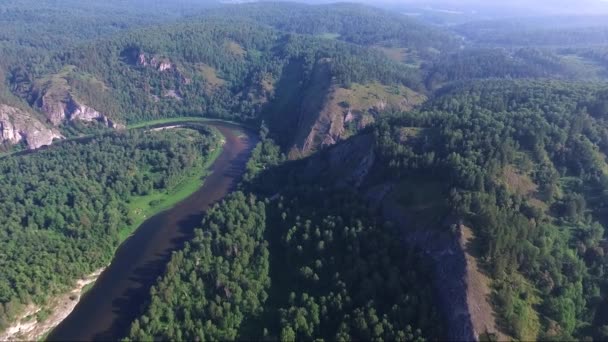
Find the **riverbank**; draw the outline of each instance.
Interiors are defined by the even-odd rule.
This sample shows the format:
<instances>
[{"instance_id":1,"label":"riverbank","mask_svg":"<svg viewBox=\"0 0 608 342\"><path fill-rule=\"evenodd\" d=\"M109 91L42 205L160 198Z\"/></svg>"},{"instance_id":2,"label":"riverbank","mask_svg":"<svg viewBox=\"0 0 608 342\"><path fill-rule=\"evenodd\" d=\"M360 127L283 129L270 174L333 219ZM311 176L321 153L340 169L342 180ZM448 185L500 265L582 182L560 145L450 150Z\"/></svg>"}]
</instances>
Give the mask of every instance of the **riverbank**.
<instances>
[{"instance_id":1,"label":"riverbank","mask_svg":"<svg viewBox=\"0 0 608 342\"><path fill-rule=\"evenodd\" d=\"M219 133L213 133L217 135L219 143L212 151L202 168L193 170L192 174L175 187L169 191L156 191L148 195L135 197L130 200L129 207L129 215L132 220L132 224L120 230L119 235L120 242L123 242L136 231L139 226L149 218L162 212L169 209L178 203L184 200L197 191L203 185L211 167L222 153L225 142L225 138ZM172 126L176 128L180 126Z\"/></svg>"},{"instance_id":2,"label":"riverbank","mask_svg":"<svg viewBox=\"0 0 608 342\"><path fill-rule=\"evenodd\" d=\"M65 320L55 328L47 338L52 341L81 340L118 340L127 335L131 322L141 313L141 306L148 300L150 288L164 272L173 252L182 248L194 235L194 228L199 226L206 210L235 188L243 173L252 151L258 141L257 135L252 131L236 125L209 121L208 125L218 130L226 140L220 155L215 161L201 188L189 197L169 209L150 217L127 239L118 248L110 265L97 280L92 288Z\"/></svg>"},{"instance_id":3,"label":"riverbank","mask_svg":"<svg viewBox=\"0 0 608 342\"><path fill-rule=\"evenodd\" d=\"M217 122L248 128L256 131L259 127L248 124L227 120L211 118L199 117L177 117L175 118L166 118L142 122L128 125L126 129L134 129L166 124L172 124L194 122L202 123Z\"/></svg>"},{"instance_id":4,"label":"riverbank","mask_svg":"<svg viewBox=\"0 0 608 342\"><path fill-rule=\"evenodd\" d=\"M93 285L105 268L103 268L81 279L76 280L76 286L65 293L50 297L47 304L43 305L29 304L14 322L0 334L0 341L27 341L43 339L72 312L80 300L81 296L94 286ZM149 218L169 209L186 199L202 187L213 165L221 154L226 141L224 135L215 129L211 129L215 138L215 145L210 151L201 167L193 168L191 173L176 186L169 190L152 192L150 195L134 197L129 200L129 214L132 224L119 231L119 244L116 249L126 240ZM171 127L181 127L181 125Z\"/></svg>"},{"instance_id":5,"label":"riverbank","mask_svg":"<svg viewBox=\"0 0 608 342\"><path fill-rule=\"evenodd\" d=\"M31 341L40 340L69 315L74 309L85 292L87 285L94 283L106 267L104 267L81 279L77 280L76 285L69 291L59 296L53 297L47 305L41 306L30 304L19 318L17 322L7 328L0 336L0 341Z\"/></svg>"}]
</instances>

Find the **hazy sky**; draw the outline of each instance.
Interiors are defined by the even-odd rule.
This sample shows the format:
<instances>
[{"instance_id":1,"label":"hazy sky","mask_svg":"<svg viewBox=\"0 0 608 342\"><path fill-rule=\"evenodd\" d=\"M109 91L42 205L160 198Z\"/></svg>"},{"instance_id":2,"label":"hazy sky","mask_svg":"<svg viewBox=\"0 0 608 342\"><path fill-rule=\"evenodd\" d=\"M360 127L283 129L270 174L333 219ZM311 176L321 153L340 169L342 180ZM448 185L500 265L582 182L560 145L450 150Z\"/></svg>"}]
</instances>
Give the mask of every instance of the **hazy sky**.
<instances>
[{"instance_id":1,"label":"hazy sky","mask_svg":"<svg viewBox=\"0 0 608 342\"><path fill-rule=\"evenodd\" d=\"M608 14L608 0L353 0L377 5L381 3L388 4L395 6L401 5L402 6L406 5L427 8L454 10L459 10L469 12L473 11L500 14L510 15L514 13L522 15L549 15L570 14L568 15L583 14L587 15L596 14ZM319 0L325 2L333 2L329 0Z\"/></svg>"}]
</instances>

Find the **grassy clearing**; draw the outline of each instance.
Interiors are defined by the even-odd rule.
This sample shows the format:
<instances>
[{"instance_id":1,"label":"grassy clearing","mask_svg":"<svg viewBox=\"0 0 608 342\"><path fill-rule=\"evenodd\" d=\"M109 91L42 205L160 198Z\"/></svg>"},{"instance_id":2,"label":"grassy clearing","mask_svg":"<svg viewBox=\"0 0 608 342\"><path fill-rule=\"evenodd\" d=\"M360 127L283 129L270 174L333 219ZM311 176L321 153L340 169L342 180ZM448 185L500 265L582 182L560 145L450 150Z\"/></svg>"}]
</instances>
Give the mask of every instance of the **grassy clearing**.
<instances>
[{"instance_id":1,"label":"grassy clearing","mask_svg":"<svg viewBox=\"0 0 608 342\"><path fill-rule=\"evenodd\" d=\"M134 129L143 128L156 125L169 124L174 124L193 122L199 122L203 123L210 122L221 122L236 125L253 129L257 129L259 128L254 126L227 120L218 119L214 118L196 117L176 117L174 118L167 118L149 121L147 121L131 124L127 126L127 129Z\"/></svg>"},{"instance_id":2,"label":"grassy clearing","mask_svg":"<svg viewBox=\"0 0 608 342\"><path fill-rule=\"evenodd\" d=\"M533 195L537 190L537 186L532 180L528 174L522 173L516 168L511 165L507 165L503 171L502 178L508 190L521 196L529 197Z\"/></svg>"},{"instance_id":3,"label":"grassy clearing","mask_svg":"<svg viewBox=\"0 0 608 342\"><path fill-rule=\"evenodd\" d=\"M246 54L247 53L245 49L239 44L233 41L227 41L225 45L228 51L229 52L236 56L243 58Z\"/></svg>"},{"instance_id":4,"label":"grassy clearing","mask_svg":"<svg viewBox=\"0 0 608 342\"><path fill-rule=\"evenodd\" d=\"M608 76L607 71L603 66L596 62L590 59L581 56L570 54L565 55L561 55L561 62L565 64L576 74L581 77L589 79L599 80L604 79Z\"/></svg>"},{"instance_id":5,"label":"grassy clearing","mask_svg":"<svg viewBox=\"0 0 608 342\"><path fill-rule=\"evenodd\" d=\"M187 198L202 186L206 177L209 173L209 169L222 152L222 147L215 149L211 154L203 167L194 171L193 173L174 188L167 191L156 191L148 195L131 198L128 206L129 210L129 215L133 223L119 231L119 238L121 242L127 239L146 219L170 208Z\"/></svg>"},{"instance_id":6,"label":"grassy clearing","mask_svg":"<svg viewBox=\"0 0 608 342\"><path fill-rule=\"evenodd\" d=\"M408 66L415 68L421 68L422 61L415 52L413 52L406 48L394 47L376 46L375 48L381 52L387 57L395 62L402 63Z\"/></svg>"},{"instance_id":7,"label":"grassy clearing","mask_svg":"<svg viewBox=\"0 0 608 342\"><path fill-rule=\"evenodd\" d=\"M374 82L365 85L353 83L349 89L342 88L338 88L334 95L336 101L348 107L352 110L362 110L378 106L381 102L390 107L398 108L404 110L408 110L420 104L426 100L424 96L415 92L408 88L403 86L389 86Z\"/></svg>"},{"instance_id":8,"label":"grassy clearing","mask_svg":"<svg viewBox=\"0 0 608 342\"><path fill-rule=\"evenodd\" d=\"M203 77L210 87L212 89L216 89L214 88L220 87L226 84L226 81L219 77L216 70L212 67L203 63L201 63L196 65L198 71Z\"/></svg>"},{"instance_id":9,"label":"grassy clearing","mask_svg":"<svg viewBox=\"0 0 608 342\"><path fill-rule=\"evenodd\" d=\"M128 124L127 129L133 129L144 128L150 126L165 124L191 122L206 122L211 120L211 119L199 117L180 117L176 118L167 118L149 121L146 121L129 125Z\"/></svg>"}]
</instances>

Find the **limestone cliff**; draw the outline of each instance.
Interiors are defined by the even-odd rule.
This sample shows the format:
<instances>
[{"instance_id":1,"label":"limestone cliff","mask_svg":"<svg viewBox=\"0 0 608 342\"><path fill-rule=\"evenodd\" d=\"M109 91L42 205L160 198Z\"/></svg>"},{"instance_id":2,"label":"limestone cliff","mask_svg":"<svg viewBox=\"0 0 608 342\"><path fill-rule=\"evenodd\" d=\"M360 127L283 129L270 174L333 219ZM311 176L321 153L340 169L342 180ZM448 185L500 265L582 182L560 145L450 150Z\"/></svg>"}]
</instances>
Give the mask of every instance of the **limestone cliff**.
<instances>
[{"instance_id":1,"label":"limestone cliff","mask_svg":"<svg viewBox=\"0 0 608 342\"><path fill-rule=\"evenodd\" d=\"M351 136L375 121L385 111L390 109L404 111L410 110L423 102L427 98L402 85L386 85L375 82L364 84L353 83L348 88L337 83L331 75L331 59L326 58L318 60L314 67L309 81L299 86L293 86L297 81L290 78L293 74L304 73L297 65L290 65L285 72L287 75L278 83L277 92L280 100L275 102L270 111L278 114L269 120L274 120L274 129L278 131L290 131L290 141L282 141L282 144L290 148L290 157L295 158L309 155L323 147L330 146ZM295 108L297 121L290 118L293 124L276 125L276 121L285 117L284 113Z\"/></svg>"},{"instance_id":2,"label":"limestone cliff","mask_svg":"<svg viewBox=\"0 0 608 342\"><path fill-rule=\"evenodd\" d=\"M54 129L48 127L36 118L33 114L17 108L2 104L0 104L0 140L2 143L15 144L25 141L29 149L34 149L52 144L53 140L63 138L59 132Z\"/></svg>"},{"instance_id":3,"label":"limestone cliff","mask_svg":"<svg viewBox=\"0 0 608 342\"><path fill-rule=\"evenodd\" d=\"M98 111L88 106L83 104L73 96L68 93L60 97L55 96L49 93L41 97L41 109L51 123L56 126L66 121L78 121L91 122L95 121L100 122L109 127L118 129L125 127L122 125L117 123Z\"/></svg>"},{"instance_id":4,"label":"limestone cliff","mask_svg":"<svg viewBox=\"0 0 608 342\"><path fill-rule=\"evenodd\" d=\"M353 84L348 89L332 84L327 91L320 106L316 108L308 108L304 105L305 112L302 114L314 120L308 129L304 129L297 138L295 143L305 155L309 154L317 148L332 145L364 128L375 121L382 112L389 109L407 111L420 104L425 100L424 96L418 94L403 86L388 86L377 83L365 84Z\"/></svg>"}]
</instances>

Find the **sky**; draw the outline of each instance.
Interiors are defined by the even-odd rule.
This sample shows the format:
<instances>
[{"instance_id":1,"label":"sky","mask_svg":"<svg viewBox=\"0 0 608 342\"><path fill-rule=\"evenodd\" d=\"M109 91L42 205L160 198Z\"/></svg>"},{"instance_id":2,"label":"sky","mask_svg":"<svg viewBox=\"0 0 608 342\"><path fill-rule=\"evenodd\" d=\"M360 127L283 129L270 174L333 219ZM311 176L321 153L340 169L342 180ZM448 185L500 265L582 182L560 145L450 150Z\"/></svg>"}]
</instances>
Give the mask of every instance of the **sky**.
<instances>
[{"instance_id":1,"label":"sky","mask_svg":"<svg viewBox=\"0 0 608 342\"><path fill-rule=\"evenodd\" d=\"M436 10L441 10L460 11L468 13L474 12L492 15L502 15L506 16L515 15L533 16L544 15L608 15L608 0L341 0L344 1L353 1L362 2L373 5L389 5L393 7L428 8ZM327 3L336 1L328 0L308 0L308 2L322 2Z\"/></svg>"}]
</instances>

